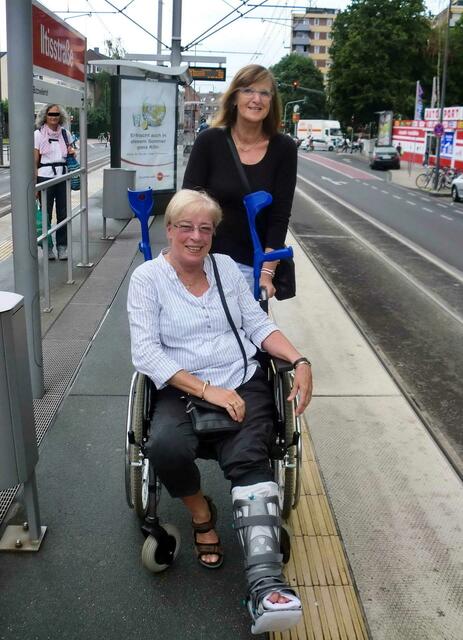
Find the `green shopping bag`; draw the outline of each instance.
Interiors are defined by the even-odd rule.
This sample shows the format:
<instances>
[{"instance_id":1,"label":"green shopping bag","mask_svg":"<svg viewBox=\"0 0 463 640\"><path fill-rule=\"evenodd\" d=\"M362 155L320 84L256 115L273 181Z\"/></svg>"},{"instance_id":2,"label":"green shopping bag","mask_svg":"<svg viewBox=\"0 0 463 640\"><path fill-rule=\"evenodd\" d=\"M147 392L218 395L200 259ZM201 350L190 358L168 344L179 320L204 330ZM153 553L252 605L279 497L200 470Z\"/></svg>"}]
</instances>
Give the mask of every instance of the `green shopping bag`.
<instances>
[{"instance_id":1,"label":"green shopping bag","mask_svg":"<svg viewBox=\"0 0 463 640\"><path fill-rule=\"evenodd\" d=\"M36 221L37 237L38 237L43 234L42 227L42 212L41 205L39 199L36 199ZM48 236L48 247L51 248L53 247L53 242L51 236ZM42 243L40 243L40 246L42 246Z\"/></svg>"}]
</instances>

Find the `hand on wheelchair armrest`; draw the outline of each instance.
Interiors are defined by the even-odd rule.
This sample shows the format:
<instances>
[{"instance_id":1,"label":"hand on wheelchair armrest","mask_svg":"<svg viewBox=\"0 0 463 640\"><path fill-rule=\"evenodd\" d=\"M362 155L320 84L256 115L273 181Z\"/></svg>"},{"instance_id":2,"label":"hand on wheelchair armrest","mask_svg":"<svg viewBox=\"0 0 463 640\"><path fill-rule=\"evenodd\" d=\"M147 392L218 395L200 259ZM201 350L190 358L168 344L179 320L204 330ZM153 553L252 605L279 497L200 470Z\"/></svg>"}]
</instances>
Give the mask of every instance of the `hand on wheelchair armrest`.
<instances>
[{"instance_id":1,"label":"hand on wheelchair armrest","mask_svg":"<svg viewBox=\"0 0 463 640\"><path fill-rule=\"evenodd\" d=\"M297 402L297 406L295 412L296 416L301 415L311 401L313 387L311 366L305 365L306 364L295 367L293 385L290 395L288 397L288 401L293 401L298 395Z\"/></svg>"}]
</instances>

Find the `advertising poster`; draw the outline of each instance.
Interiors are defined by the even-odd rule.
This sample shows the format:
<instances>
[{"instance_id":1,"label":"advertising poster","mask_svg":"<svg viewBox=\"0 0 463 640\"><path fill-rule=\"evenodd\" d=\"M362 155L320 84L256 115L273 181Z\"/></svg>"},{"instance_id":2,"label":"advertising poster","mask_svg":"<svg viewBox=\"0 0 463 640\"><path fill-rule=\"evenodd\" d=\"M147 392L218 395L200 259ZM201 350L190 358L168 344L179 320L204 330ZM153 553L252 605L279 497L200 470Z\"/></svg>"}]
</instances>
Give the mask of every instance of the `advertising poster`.
<instances>
[{"instance_id":1,"label":"advertising poster","mask_svg":"<svg viewBox=\"0 0 463 640\"><path fill-rule=\"evenodd\" d=\"M177 86L174 82L121 79L121 168L136 169L136 189L144 189L150 187L156 191L175 190L176 172L176 104Z\"/></svg>"},{"instance_id":2,"label":"advertising poster","mask_svg":"<svg viewBox=\"0 0 463 640\"><path fill-rule=\"evenodd\" d=\"M448 157L452 157L453 153L454 143L454 131L450 132L445 132L441 139L441 156Z\"/></svg>"},{"instance_id":3,"label":"advertising poster","mask_svg":"<svg viewBox=\"0 0 463 640\"><path fill-rule=\"evenodd\" d=\"M392 135L393 113L392 111L384 111L379 114L378 135L377 146L390 146L392 142Z\"/></svg>"}]
</instances>

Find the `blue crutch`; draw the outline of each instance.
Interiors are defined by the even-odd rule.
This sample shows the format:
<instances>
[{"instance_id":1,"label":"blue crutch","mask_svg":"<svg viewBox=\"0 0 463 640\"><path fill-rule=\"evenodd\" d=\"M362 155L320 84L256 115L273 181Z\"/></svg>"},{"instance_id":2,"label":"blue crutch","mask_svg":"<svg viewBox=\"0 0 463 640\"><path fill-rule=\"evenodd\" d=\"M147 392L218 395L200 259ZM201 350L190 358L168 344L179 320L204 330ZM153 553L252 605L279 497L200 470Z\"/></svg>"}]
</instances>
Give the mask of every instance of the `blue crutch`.
<instances>
[{"instance_id":1,"label":"blue crutch","mask_svg":"<svg viewBox=\"0 0 463 640\"><path fill-rule=\"evenodd\" d=\"M139 244L139 250L143 253L145 261L152 260L152 255L149 236L148 220L151 214L153 207L153 192L150 186L149 188L139 191L128 189L128 197L129 203L135 215L139 220L141 226L142 240Z\"/></svg>"},{"instance_id":2,"label":"blue crutch","mask_svg":"<svg viewBox=\"0 0 463 640\"><path fill-rule=\"evenodd\" d=\"M271 194L265 191L258 191L246 195L243 200L247 213L251 236L254 249L253 260L254 292L255 299L259 301L260 293L259 283L261 270L263 262L278 260L293 258L293 251L292 247L287 247L269 252L265 253L262 247L256 228L256 218L260 211L271 204L273 199Z\"/></svg>"}]
</instances>

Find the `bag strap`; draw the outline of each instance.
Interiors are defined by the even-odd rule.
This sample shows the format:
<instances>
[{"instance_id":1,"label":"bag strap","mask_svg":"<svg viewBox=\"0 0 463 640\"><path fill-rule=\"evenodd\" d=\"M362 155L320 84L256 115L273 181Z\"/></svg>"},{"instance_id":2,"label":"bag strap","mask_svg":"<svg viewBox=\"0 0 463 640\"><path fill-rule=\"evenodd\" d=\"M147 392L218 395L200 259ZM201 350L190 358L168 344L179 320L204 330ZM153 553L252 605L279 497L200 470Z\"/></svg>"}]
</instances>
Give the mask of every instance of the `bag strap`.
<instances>
[{"instance_id":1,"label":"bag strap","mask_svg":"<svg viewBox=\"0 0 463 640\"><path fill-rule=\"evenodd\" d=\"M226 129L226 134L227 142L229 147L238 172L246 195L252 192L249 182L240 159L239 155L232 137L230 129Z\"/></svg>"},{"instance_id":2,"label":"bag strap","mask_svg":"<svg viewBox=\"0 0 463 640\"><path fill-rule=\"evenodd\" d=\"M211 259L215 278L217 286L223 307L228 321L238 343L241 351L244 363L244 372L243 379L241 384L245 381L248 365L247 358L245 350L235 325L232 318L225 298L221 281L215 258L213 254L209 254Z\"/></svg>"}]
</instances>

